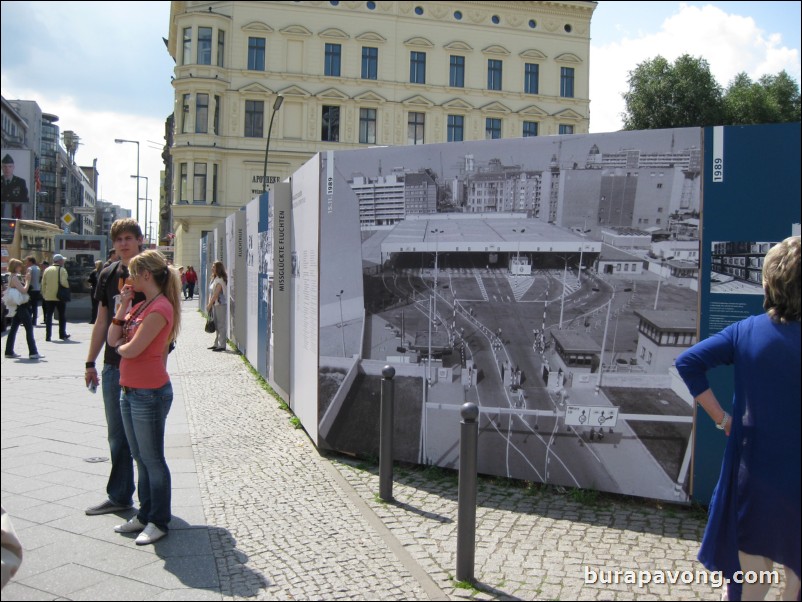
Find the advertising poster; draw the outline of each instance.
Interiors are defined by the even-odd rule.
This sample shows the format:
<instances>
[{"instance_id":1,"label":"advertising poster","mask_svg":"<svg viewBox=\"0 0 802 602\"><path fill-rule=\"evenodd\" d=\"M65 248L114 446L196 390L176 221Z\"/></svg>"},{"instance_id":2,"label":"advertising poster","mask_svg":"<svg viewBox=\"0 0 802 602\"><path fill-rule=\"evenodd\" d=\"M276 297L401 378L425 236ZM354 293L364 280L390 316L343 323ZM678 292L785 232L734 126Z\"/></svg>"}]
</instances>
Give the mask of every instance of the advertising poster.
<instances>
[{"instance_id":1,"label":"advertising poster","mask_svg":"<svg viewBox=\"0 0 802 602\"><path fill-rule=\"evenodd\" d=\"M34 219L32 197L35 193L35 185L32 180L33 172L33 166L32 151L21 149L1 149L0 154L0 160L2 164L2 178L0 182L2 201L2 218Z\"/></svg>"},{"instance_id":2,"label":"advertising poster","mask_svg":"<svg viewBox=\"0 0 802 602\"><path fill-rule=\"evenodd\" d=\"M479 467L480 473L682 502L689 501L694 403L672 370L675 357L696 341L699 279L699 232L703 160L702 129L682 129L529 138L332 152L308 163L293 176L293 408L317 445L351 453L377 455L381 370L387 363L395 367L395 459L455 468L458 463L460 407L467 400L480 406ZM308 375L318 368L317 391L310 390ZM317 397L315 412L304 405ZM316 432L308 425L317 415Z\"/></svg>"},{"instance_id":3,"label":"advertising poster","mask_svg":"<svg viewBox=\"0 0 802 602\"><path fill-rule=\"evenodd\" d=\"M700 337L704 339L751 315L764 313L761 271L764 256L772 246L790 236L800 234L800 123L788 124L705 128L704 209L700 290ZM694 463L694 498L703 503L708 502L719 476L725 441L712 422L701 412L703 419L697 423ZM711 386L727 412L731 410L733 372L731 367L720 367L709 374Z\"/></svg>"}]
</instances>

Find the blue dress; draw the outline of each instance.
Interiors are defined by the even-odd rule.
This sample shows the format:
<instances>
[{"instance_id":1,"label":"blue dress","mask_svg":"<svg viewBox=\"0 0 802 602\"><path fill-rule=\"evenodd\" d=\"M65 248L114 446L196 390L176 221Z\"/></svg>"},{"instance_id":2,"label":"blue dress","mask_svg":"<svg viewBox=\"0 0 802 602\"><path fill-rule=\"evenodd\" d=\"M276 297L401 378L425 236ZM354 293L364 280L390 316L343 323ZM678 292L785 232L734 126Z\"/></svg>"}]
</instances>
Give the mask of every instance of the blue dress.
<instances>
[{"instance_id":1,"label":"blue dress","mask_svg":"<svg viewBox=\"0 0 802 602\"><path fill-rule=\"evenodd\" d=\"M734 365L734 390L731 432L727 442L720 477L711 501L710 515L698 557L708 570L721 570L727 578L740 569L738 550L765 557L790 568L800 575L800 516L802 509L800 494L800 423L802 389L800 373L800 321L781 325L764 314L735 323L682 353L676 360L676 368L694 397L708 389L707 370L720 365Z\"/></svg>"}]
</instances>

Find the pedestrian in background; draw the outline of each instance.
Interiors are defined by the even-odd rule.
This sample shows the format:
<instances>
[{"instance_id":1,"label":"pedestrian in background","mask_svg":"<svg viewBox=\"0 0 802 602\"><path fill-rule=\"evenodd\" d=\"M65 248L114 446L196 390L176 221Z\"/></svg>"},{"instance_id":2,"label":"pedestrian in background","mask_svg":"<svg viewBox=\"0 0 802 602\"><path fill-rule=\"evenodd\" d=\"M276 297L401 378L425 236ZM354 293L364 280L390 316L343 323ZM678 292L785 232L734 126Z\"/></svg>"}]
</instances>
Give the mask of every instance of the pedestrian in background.
<instances>
[{"instance_id":1,"label":"pedestrian in background","mask_svg":"<svg viewBox=\"0 0 802 602\"><path fill-rule=\"evenodd\" d=\"M802 395L800 325L800 236L786 239L772 248L765 257L762 278L766 313L739 321L683 352L676 360L676 368L696 400L728 438L721 472L710 506L710 515L698 557L709 571L720 571L730 580L737 571L770 571L774 562L785 565L786 584L782 600L800 600L800 558L802 534L800 527L800 483L802 447L799 430L802 419L800 408ZM718 365L734 365L734 392L731 415L723 409L709 385L706 373ZM729 584L728 600L763 600L771 584L760 581L756 583Z\"/></svg>"},{"instance_id":2,"label":"pedestrian in background","mask_svg":"<svg viewBox=\"0 0 802 602\"><path fill-rule=\"evenodd\" d=\"M95 269L90 274L88 278L91 290L91 297L92 309L91 318L88 324L94 324L97 316L99 302L95 295L99 280L99 275L103 267L103 262L98 259L95 263Z\"/></svg>"},{"instance_id":3,"label":"pedestrian in background","mask_svg":"<svg viewBox=\"0 0 802 602\"><path fill-rule=\"evenodd\" d=\"M17 358L21 356L14 352L15 338L21 324L25 329L29 355L29 359L36 360L40 359L34 336L34 331L31 320L29 296L27 301L18 305L12 319L11 326L7 335L5 353L5 358ZM8 285L8 289L15 289L23 295L29 295L30 281L31 276L29 271L23 277L22 273L23 265L22 261L16 258L11 258L8 263L8 271L10 275Z\"/></svg>"},{"instance_id":4,"label":"pedestrian in background","mask_svg":"<svg viewBox=\"0 0 802 602\"><path fill-rule=\"evenodd\" d=\"M46 333L46 341L51 341L53 314L58 311L59 338L64 341L71 337L66 331L66 302L58 298L59 287L69 287L68 273L64 267L65 257L57 253L53 258L53 264L45 270L42 276L42 295L44 302L44 313Z\"/></svg>"},{"instance_id":5,"label":"pedestrian in background","mask_svg":"<svg viewBox=\"0 0 802 602\"><path fill-rule=\"evenodd\" d=\"M227 342L227 275L223 262L215 261L212 267L212 274L209 287L209 300L206 307L207 313L213 315L216 329L215 342L209 349L218 352L225 351Z\"/></svg>"},{"instance_id":6,"label":"pedestrian in background","mask_svg":"<svg viewBox=\"0 0 802 602\"><path fill-rule=\"evenodd\" d=\"M194 298L195 289L198 279L197 273L195 272L194 267L190 265L187 267L186 276L188 291L188 296L190 300Z\"/></svg>"},{"instance_id":7,"label":"pedestrian in background","mask_svg":"<svg viewBox=\"0 0 802 602\"><path fill-rule=\"evenodd\" d=\"M116 249L112 248L112 249L108 251L107 258L102 267L106 267L114 262L119 261L120 257L117 253Z\"/></svg>"},{"instance_id":8,"label":"pedestrian in background","mask_svg":"<svg viewBox=\"0 0 802 602\"><path fill-rule=\"evenodd\" d=\"M187 300L188 296L188 287L185 270L183 266L179 266L178 271L179 269L179 274L181 281L181 288L184 300Z\"/></svg>"},{"instance_id":9,"label":"pedestrian in background","mask_svg":"<svg viewBox=\"0 0 802 602\"><path fill-rule=\"evenodd\" d=\"M36 257L32 255L26 258L27 270L30 274L30 285L28 293L30 298L31 321L35 328L38 317L38 310L39 304L42 298L41 291L41 271L37 263Z\"/></svg>"},{"instance_id":10,"label":"pedestrian in background","mask_svg":"<svg viewBox=\"0 0 802 602\"><path fill-rule=\"evenodd\" d=\"M137 486L140 508L136 516L115 528L118 533L140 533L135 540L139 546L154 543L167 535L171 514L171 476L164 454L164 440L166 419L173 400L172 386L166 366L170 343L175 340L180 329L180 278L176 270L170 268L164 256L156 250L147 250L133 258L128 265L133 282L124 286L121 292L121 304L108 330L107 345L114 346L121 357L120 370L120 383L122 387L120 406L126 434L137 468L139 477ZM145 300L130 307L135 291L145 294Z\"/></svg>"},{"instance_id":11,"label":"pedestrian in background","mask_svg":"<svg viewBox=\"0 0 802 602\"><path fill-rule=\"evenodd\" d=\"M107 498L101 502L86 509L86 515L99 515L117 512L131 508L135 489L133 460L130 447L125 432L120 405L121 392L120 379L120 357L114 347L105 343L112 318L120 305L120 292L125 282L129 277L128 267L130 260L140 252L144 236L137 221L129 217L114 221L110 230L110 236L119 259L104 268L100 274L96 294L99 303L98 312L93 330L85 367L85 382L88 387L101 385L107 428L107 436L110 452L111 466L106 488ZM95 363L101 351L104 350L102 374L100 378ZM134 298L135 304L145 299L144 295L138 293Z\"/></svg>"}]
</instances>

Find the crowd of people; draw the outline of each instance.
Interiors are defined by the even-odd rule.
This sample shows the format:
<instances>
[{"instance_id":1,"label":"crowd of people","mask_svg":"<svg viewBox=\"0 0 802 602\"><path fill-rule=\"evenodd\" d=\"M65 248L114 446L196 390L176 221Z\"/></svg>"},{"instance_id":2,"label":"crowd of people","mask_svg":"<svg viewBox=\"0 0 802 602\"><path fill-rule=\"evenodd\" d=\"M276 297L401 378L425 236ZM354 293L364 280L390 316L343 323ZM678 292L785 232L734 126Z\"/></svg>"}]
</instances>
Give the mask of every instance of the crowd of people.
<instances>
[{"instance_id":1,"label":"crowd of people","mask_svg":"<svg viewBox=\"0 0 802 602\"><path fill-rule=\"evenodd\" d=\"M9 280L3 298L8 314L12 319L6 342L5 357L14 359L22 357L15 352L16 336L21 325L25 329L29 360L37 360L44 356L39 354L33 329L37 326L39 302L42 303L46 342L52 341L53 318L57 314L59 339L66 341L71 337L66 331L66 301L60 289L69 290L69 280L67 271L64 267L65 257L57 253L53 258L53 266L44 261L40 267L35 256L27 256L24 262L18 258L11 258L8 263Z\"/></svg>"}]
</instances>

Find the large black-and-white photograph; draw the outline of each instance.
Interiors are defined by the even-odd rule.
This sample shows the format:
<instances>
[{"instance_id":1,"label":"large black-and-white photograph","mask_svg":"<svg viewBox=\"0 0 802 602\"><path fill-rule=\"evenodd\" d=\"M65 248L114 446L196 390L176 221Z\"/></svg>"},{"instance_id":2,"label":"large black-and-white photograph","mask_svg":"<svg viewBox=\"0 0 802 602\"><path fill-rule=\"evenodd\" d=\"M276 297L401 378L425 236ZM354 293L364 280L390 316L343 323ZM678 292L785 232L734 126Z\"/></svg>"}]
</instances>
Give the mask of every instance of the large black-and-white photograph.
<instances>
[{"instance_id":1,"label":"large black-and-white photograph","mask_svg":"<svg viewBox=\"0 0 802 602\"><path fill-rule=\"evenodd\" d=\"M319 444L343 451L375 455L378 449L377 421L382 367L389 364L395 369L395 459L455 468L458 460L460 408L466 400L480 405L479 468L481 473L671 500L687 501L693 402L673 371L674 358L696 341L702 151L701 129L682 129L489 141L336 152L321 156L320 227Z\"/></svg>"}]
</instances>

